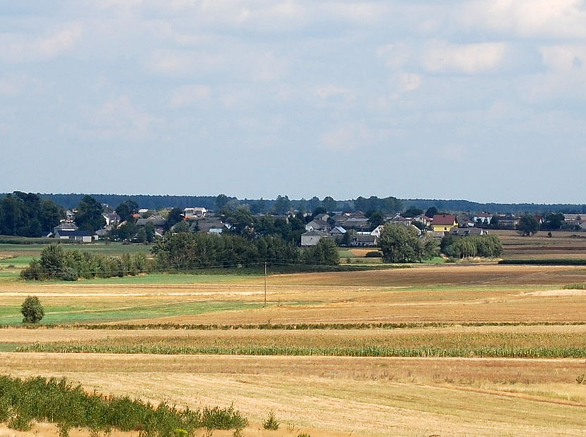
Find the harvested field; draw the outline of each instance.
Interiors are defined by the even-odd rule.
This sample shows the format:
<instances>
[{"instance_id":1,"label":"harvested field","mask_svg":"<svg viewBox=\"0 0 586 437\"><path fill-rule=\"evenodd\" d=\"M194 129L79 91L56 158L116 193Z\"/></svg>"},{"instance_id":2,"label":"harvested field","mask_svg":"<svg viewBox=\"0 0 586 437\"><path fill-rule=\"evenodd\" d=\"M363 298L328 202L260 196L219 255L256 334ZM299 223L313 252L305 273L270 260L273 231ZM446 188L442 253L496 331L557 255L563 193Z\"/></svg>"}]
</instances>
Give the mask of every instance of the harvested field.
<instances>
[{"instance_id":1,"label":"harvested field","mask_svg":"<svg viewBox=\"0 0 586 437\"><path fill-rule=\"evenodd\" d=\"M43 375L63 375L104 393L123 394L155 400L171 400L180 405L233 405L259 424L265 412L273 408L278 418L295 429L308 430L313 435L331 435L331 431L356 435L401 436L444 435L503 436L512 435L553 436L578 436L586 432L586 399L583 387L576 384L574 377L584 371L584 360L413 359L305 357L249 357L185 356L165 357L146 355L127 356L111 355L4 354L0 371L14 376Z\"/></svg>"},{"instance_id":2,"label":"harvested field","mask_svg":"<svg viewBox=\"0 0 586 437\"><path fill-rule=\"evenodd\" d=\"M565 285L586 283L586 267L471 265L447 265L373 271L268 276L267 285L268 306L263 308L264 278L251 276L178 275L166 282L162 275L117 280L41 283L0 281L0 324L20 325L19 308L26 295L38 295L46 310L45 323L94 323L123 326L161 323L219 325L260 324L330 324L326 330L223 329L205 330L181 329L86 329L60 327L49 329L0 328L0 351L37 343L65 342L128 346L139 344L180 346L213 345L234 348L244 345L269 347L287 342L298 348L359 347L365 345L384 347L397 342L408 347L432 345L461 348L511 345L533 347L586 349L586 300L583 290L563 290ZM252 421L243 436L296 437L304 431L314 437L381 436L397 437L460 436L580 436L586 434L586 365L583 359L405 358L306 356L272 356L18 353L0 352L0 374L16 376L64 376L98 392L192 406L233 405ZM344 324L372 323L430 323L435 325L397 329L338 329ZM271 409L283 424L278 432L266 432L259 426ZM506 326L459 326L465 323L511 323ZM52 429L41 428L37 435L57 436ZM214 436L229 436L215 431Z\"/></svg>"},{"instance_id":3,"label":"harvested field","mask_svg":"<svg viewBox=\"0 0 586 437\"><path fill-rule=\"evenodd\" d=\"M578 293L541 295L530 293L562 289L566 284L586 284L586 268L570 266L448 265L377 271L280 275L270 276L267 281L268 308L261 308L264 298L264 278L245 276L225 282L222 277L198 276L190 284L186 275L181 283L161 284L132 284L122 280L116 283L78 282L31 283L19 282L0 283L0 324L19 324L19 305L26 296L33 294L41 298L47 313L44 323L181 323L190 324L329 323L476 322L582 322L586 311L586 302Z\"/></svg>"}]
</instances>

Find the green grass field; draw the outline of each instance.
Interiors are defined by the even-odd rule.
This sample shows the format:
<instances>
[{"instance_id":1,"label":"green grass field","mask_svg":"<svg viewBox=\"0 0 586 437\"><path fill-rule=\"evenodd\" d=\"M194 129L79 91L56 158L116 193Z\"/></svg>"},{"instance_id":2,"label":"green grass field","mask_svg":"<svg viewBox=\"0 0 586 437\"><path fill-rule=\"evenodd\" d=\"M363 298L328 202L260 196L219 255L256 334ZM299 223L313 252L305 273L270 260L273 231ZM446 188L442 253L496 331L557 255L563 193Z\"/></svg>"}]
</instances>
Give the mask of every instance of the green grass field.
<instances>
[{"instance_id":1,"label":"green grass field","mask_svg":"<svg viewBox=\"0 0 586 437\"><path fill-rule=\"evenodd\" d=\"M186 302L182 301L177 303L147 304L126 305L120 308L116 308L107 304L100 305L96 304L60 306L45 306L45 315L42 321L42 325L88 323L96 323L119 322L127 320L193 315L216 312L251 309L259 308L263 305L259 303L227 302ZM20 306L0 306L0 325L13 326L21 326L23 317L20 313Z\"/></svg>"}]
</instances>

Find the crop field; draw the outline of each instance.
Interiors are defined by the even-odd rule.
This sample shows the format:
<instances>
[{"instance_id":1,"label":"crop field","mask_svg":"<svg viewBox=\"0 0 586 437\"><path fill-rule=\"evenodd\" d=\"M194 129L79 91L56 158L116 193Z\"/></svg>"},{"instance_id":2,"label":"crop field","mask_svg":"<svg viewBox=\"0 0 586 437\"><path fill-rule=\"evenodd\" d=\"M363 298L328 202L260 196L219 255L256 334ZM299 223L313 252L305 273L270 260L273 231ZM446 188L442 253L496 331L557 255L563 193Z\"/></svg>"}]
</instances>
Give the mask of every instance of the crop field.
<instances>
[{"instance_id":1,"label":"crop field","mask_svg":"<svg viewBox=\"0 0 586 437\"><path fill-rule=\"evenodd\" d=\"M75 282L25 282L18 279L19 269L36 253L11 249L0 254L0 375L64 377L88 391L196 409L233 406L250 421L242 436L297 437L301 434L329 437L354 436L424 437L435 436L583 436L586 430L586 267L479 264L412 265L408 268L330 273L272 274L266 276L235 271L224 274L160 274ZM20 305L29 294L40 298L46 313L39 328L22 327ZM0 428L0 436L58 436L59 429L43 422L28 432ZM505 255L528 259L530 250L514 248L517 236L510 235ZM271 410L281 423L278 431L264 430L262 424ZM573 249L559 257L578 256L583 240L566 236ZM137 432L112 431L112 437L138 436ZM89 431L71 430L70 436L89 436ZM213 436L231 436L232 431L213 431Z\"/></svg>"},{"instance_id":2,"label":"crop field","mask_svg":"<svg viewBox=\"0 0 586 437\"><path fill-rule=\"evenodd\" d=\"M586 257L586 234L582 232L560 231L552 231L552 237L548 237L548 232L542 230L532 237L524 237L520 235L515 231L496 230L490 232L499 236L503 245L504 252L502 258L509 259L565 259L582 258Z\"/></svg>"}]
</instances>

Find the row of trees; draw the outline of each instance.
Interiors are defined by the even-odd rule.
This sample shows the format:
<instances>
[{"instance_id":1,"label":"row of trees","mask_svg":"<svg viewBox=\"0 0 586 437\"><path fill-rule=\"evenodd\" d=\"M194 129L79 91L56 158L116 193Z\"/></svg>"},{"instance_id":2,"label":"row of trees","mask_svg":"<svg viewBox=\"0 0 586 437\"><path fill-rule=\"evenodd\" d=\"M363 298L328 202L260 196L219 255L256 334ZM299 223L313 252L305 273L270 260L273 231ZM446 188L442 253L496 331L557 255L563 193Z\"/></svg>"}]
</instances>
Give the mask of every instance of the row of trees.
<instances>
[{"instance_id":1,"label":"row of trees","mask_svg":"<svg viewBox=\"0 0 586 437\"><path fill-rule=\"evenodd\" d=\"M236 235L224 235L218 236L206 234L178 233L167 235L155 242L152 251L155 256L158 269L174 271L186 271L205 268L220 268L257 266L266 262L273 265L293 265L297 264L326 265L338 265L339 257L335 243L328 239L322 239L317 246L304 251L293 243L288 242L277 236L267 236L251 239Z\"/></svg>"},{"instance_id":2,"label":"row of trees","mask_svg":"<svg viewBox=\"0 0 586 437\"><path fill-rule=\"evenodd\" d=\"M39 259L33 259L27 268L21 271L21 278L28 280L49 280L54 279L70 281L74 281L80 278L88 279L95 278L121 277L129 275L134 275L151 271L152 264L143 253L133 255L126 253L120 257L108 256L75 250L65 250L60 244L51 244L44 248Z\"/></svg>"},{"instance_id":3,"label":"row of trees","mask_svg":"<svg viewBox=\"0 0 586 437\"><path fill-rule=\"evenodd\" d=\"M419 262L430 259L442 253L452 258L481 257L493 258L501 256L503 249L499 238L495 235L471 236L458 236L448 235L443 238L439 246L435 239L419 235L415 229L398 224L388 224L384 226L379 239L379 246L383 257L383 261L393 263Z\"/></svg>"},{"instance_id":4,"label":"row of trees","mask_svg":"<svg viewBox=\"0 0 586 437\"><path fill-rule=\"evenodd\" d=\"M63 209L51 200L42 199L36 194L16 191L12 194L9 194L0 199L0 235L8 235L30 237L39 237L46 234L59 224L64 215Z\"/></svg>"},{"instance_id":5,"label":"row of trees","mask_svg":"<svg viewBox=\"0 0 586 437\"><path fill-rule=\"evenodd\" d=\"M503 249L500 239L495 235L469 236L454 236L448 235L443 238L440 245L442 253L452 258L483 257L490 258L501 257Z\"/></svg>"}]
</instances>

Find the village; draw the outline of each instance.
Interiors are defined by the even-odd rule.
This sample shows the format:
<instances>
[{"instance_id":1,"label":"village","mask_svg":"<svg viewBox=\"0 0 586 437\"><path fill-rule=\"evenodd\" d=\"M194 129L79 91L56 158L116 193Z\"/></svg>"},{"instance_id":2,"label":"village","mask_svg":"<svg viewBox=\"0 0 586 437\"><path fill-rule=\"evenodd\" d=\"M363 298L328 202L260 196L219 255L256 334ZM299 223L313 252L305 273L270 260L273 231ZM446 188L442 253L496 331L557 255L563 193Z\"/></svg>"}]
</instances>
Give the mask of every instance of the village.
<instances>
[{"instance_id":1,"label":"village","mask_svg":"<svg viewBox=\"0 0 586 437\"><path fill-rule=\"evenodd\" d=\"M384 214L377 212L368 215L362 211L348 212L344 211L322 212L323 208L316 209L313 214L293 211L289 214L252 214L244 207L239 207L248 216L249 228L253 228L262 219L291 226L293 220L297 220L298 237L296 243L301 246L316 246L321 239L328 238L334 240L341 247L376 247L383 227L386 223L397 224L413 229L418 235L424 235L440 239L449 234L458 236L485 235L495 229L510 230L518 229L522 215L480 213L439 213L436 208L430 208L425 213L412 207L402 213ZM124 220L115 210L103 204L104 209L109 211L102 214L104 225L95 231L81 230L75 223L75 210L67 210L64 219L45 237L88 243L100 240L109 240L142 243L152 242L156 237L161 237L167 232L196 232L216 235L233 230L235 224L232 218L224 212L216 212L204 207L168 208L156 211L145 209L138 209ZM586 219L579 214L552 213L544 215L530 215L543 230L561 230L582 231L586 229ZM129 227L129 232L115 232Z\"/></svg>"}]
</instances>

